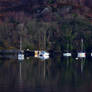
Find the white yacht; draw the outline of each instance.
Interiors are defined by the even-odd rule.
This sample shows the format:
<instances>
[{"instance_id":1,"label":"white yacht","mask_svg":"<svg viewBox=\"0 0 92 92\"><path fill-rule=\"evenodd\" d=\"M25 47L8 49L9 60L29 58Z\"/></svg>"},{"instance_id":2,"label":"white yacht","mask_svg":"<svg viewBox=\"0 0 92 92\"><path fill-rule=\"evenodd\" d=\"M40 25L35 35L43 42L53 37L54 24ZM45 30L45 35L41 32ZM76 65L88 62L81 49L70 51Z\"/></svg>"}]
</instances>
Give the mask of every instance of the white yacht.
<instances>
[{"instance_id":1,"label":"white yacht","mask_svg":"<svg viewBox=\"0 0 92 92\"><path fill-rule=\"evenodd\" d=\"M24 50L22 50L22 37L20 37L20 50L18 52L18 58L16 58L20 61L23 61L24 59Z\"/></svg>"},{"instance_id":2,"label":"white yacht","mask_svg":"<svg viewBox=\"0 0 92 92\"><path fill-rule=\"evenodd\" d=\"M81 41L81 51L77 53L77 58L86 58L86 53L84 51L84 43L82 38Z\"/></svg>"},{"instance_id":3,"label":"white yacht","mask_svg":"<svg viewBox=\"0 0 92 92\"><path fill-rule=\"evenodd\" d=\"M45 51L35 51L35 57L39 58L43 60L49 59L49 53Z\"/></svg>"},{"instance_id":4,"label":"white yacht","mask_svg":"<svg viewBox=\"0 0 92 92\"><path fill-rule=\"evenodd\" d=\"M71 57L73 55L71 53L67 52L62 54L64 55L62 56L67 57Z\"/></svg>"},{"instance_id":5,"label":"white yacht","mask_svg":"<svg viewBox=\"0 0 92 92\"><path fill-rule=\"evenodd\" d=\"M92 58L92 54L91 52L91 56Z\"/></svg>"},{"instance_id":6,"label":"white yacht","mask_svg":"<svg viewBox=\"0 0 92 92\"><path fill-rule=\"evenodd\" d=\"M84 52L78 52L78 53L77 57L80 58L85 58L86 57L86 53Z\"/></svg>"},{"instance_id":7,"label":"white yacht","mask_svg":"<svg viewBox=\"0 0 92 92\"><path fill-rule=\"evenodd\" d=\"M69 45L68 44L69 42L67 40L67 49L63 54L64 57L71 57L72 55L69 50Z\"/></svg>"},{"instance_id":8,"label":"white yacht","mask_svg":"<svg viewBox=\"0 0 92 92\"><path fill-rule=\"evenodd\" d=\"M18 60L20 61L24 60L24 55L23 51L19 51L18 54Z\"/></svg>"}]
</instances>

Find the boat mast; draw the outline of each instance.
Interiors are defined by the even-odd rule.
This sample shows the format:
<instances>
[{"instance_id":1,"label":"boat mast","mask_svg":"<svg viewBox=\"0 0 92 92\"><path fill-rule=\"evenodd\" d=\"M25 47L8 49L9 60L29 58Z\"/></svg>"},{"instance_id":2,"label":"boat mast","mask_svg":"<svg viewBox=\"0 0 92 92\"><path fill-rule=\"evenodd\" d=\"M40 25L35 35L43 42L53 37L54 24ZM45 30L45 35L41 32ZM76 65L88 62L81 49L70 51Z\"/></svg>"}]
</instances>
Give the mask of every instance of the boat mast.
<instances>
[{"instance_id":1,"label":"boat mast","mask_svg":"<svg viewBox=\"0 0 92 92\"><path fill-rule=\"evenodd\" d=\"M46 48L46 31L44 31L44 51Z\"/></svg>"},{"instance_id":2,"label":"boat mast","mask_svg":"<svg viewBox=\"0 0 92 92\"><path fill-rule=\"evenodd\" d=\"M81 39L81 51L85 50L84 49L83 47L84 43L83 39Z\"/></svg>"},{"instance_id":3,"label":"boat mast","mask_svg":"<svg viewBox=\"0 0 92 92\"><path fill-rule=\"evenodd\" d=\"M20 35L20 50L22 50L22 37Z\"/></svg>"},{"instance_id":4,"label":"boat mast","mask_svg":"<svg viewBox=\"0 0 92 92\"><path fill-rule=\"evenodd\" d=\"M67 39L67 54L69 52L69 48L68 41Z\"/></svg>"}]
</instances>

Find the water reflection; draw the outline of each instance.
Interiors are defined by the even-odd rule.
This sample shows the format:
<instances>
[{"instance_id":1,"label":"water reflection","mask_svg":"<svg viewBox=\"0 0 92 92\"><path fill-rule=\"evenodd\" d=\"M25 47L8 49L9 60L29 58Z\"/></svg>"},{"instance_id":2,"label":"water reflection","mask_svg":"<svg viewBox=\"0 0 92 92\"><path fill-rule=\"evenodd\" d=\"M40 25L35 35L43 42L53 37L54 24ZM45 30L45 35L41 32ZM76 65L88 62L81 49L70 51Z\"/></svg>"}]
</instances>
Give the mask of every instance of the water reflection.
<instances>
[{"instance_id":1,"label":"water reflection","mask_svg":"<svg viewBox=\"0 0 92 92\"><path fill-rule=\"evenodd\" d=\"M10 91L17 92L37 92L61 92L62 89L62 92L75 92L73 91L80 92L91 92L92 90L91 86L92 84L92 62L84 59L76 60L69 57L70 58L62 58L58 56L57 56L52 59L46 60L42 60L31 58L33 59L22 61L24 62L19 62L15 60L1 60L0 63L1 64L0 69L0 91L3 92L12 92ZM1 63L2 62L4 63Z\"/></svg>"},{"instance_id":2,"label":"water reflection","mask_svg":"<svg viewBox=\"0 0 92 92\"><path fill-rule=\"evenodd\" d=\"M19 88L22 89L22 83L23 85L22 76L22 62L19 62L19 81L18 79L19 83Z\"/></svg>"}]
</instances>

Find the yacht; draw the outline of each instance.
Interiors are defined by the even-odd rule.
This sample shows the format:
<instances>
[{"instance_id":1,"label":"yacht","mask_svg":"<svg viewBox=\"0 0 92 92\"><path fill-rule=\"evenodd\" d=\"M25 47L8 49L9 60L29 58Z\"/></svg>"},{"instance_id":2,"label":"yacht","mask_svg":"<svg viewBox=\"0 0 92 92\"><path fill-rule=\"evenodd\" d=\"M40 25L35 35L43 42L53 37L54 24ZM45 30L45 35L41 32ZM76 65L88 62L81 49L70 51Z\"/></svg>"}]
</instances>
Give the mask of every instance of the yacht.
<instances>
[{"instance_id":1,"label":"yacht","mask_svg":"<svg viewBox=\"0 0 92 92\"><path fill-rule=\"evenodd\" d=\"M35 51L35 57L38 58L42 59L43 60L49 59L49 52L43 51Z\"/></svg>"},{"instance_id":2,"label":"yacht","mask_svg":"<svg viewBox=\"0 0 92 92\"><path fill-rule=\"evenodd\" d=\"M84 45L83 39L81 39L81 51L79 53L78 51L77 58L86 58L86 53L84 51L84 47L83 49Z\"/></svg>"}]
</instances>

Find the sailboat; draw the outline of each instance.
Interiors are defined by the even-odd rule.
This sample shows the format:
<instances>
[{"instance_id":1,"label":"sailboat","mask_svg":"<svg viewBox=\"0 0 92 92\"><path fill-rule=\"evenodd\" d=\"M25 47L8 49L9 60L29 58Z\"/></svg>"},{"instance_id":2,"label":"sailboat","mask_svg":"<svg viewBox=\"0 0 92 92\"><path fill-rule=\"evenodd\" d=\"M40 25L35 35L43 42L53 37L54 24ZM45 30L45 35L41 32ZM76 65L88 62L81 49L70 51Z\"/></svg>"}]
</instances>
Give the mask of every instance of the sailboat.
<instances>
[{"instance_id":1,"label":"sailboat","mask_svg":"<svg viewBox=\"0 0 92 92\"><path fill-rule=\"evenodd\" d=\"M83 49L84 45L83 39L81 39L81 50L82 51L78 52L77 57L76 59L81 58L86 58L86 53L84 51L84 47Z\"/></svg>"},{"instance_id":2,"label":"sailboat","mask_svg":"<svg viewBox=\"0 0 92 92\"><path fill-rule=\"evenodd\" d=\"M18 60L20 61L24 60L24 51L22 49L22 38L20 36L20 50L18 52Z\"/></svg>"},{"instance_id":3,"label":"sailboat","mask_svg":"<svg viewBox=\"0 0 92 92\"><path fill-rule=\"evenodd\" d=\"M44 30L44 35L43 42L44 40L43 44L44 43L43 47L44 45L44 50L42 50L34 51L35 54L33 55L37 58L39 58L43 60L49 59L49 55L50 57L49 52L45 51L46 47L46 32Z\"/></svg>"},{"instance_id":4,"label":"sailboat","mask_svg":"<svg viewBox=\"0 0 92 92\"><path fill-rule=\"evenodd\" d=\"M72 56L71 53L67 52L62 54L64 55L63 56L67 57L71 57Z\"/></svg>"},{"instance_id":5,"label":"sailboat","mask_svg":"<svg viewBox=\"0 0 92 92\"><path fill-rule=\"evenodd\" d=\"M40 51L38 57L41 59L46 59L44 60L49 59L49 53L45 51Z\"/></svg>"},{"instance_id":6,"label":"sailboat","mask_svg":"<svg viewBox=\"0 0 92 92\"><path fill-rule=\"evenodd\" d=\"M67 46L67 52L64 52L63 55L65 57L71 57L73 55L69 52L68 48L69 50L68 43Z\"/></svg>"},{"instance_id":7,"label":"sailboat","mask_svg":"<svg viewBox=\"0 0 92 92\"><path fill-rule=\"evenodd\" d=\"M49 52L47 52L43 50L41 51L35 51L35 57L38 58L42 59L43 60L49 59Z\"/></svg>"}]
</instances>

